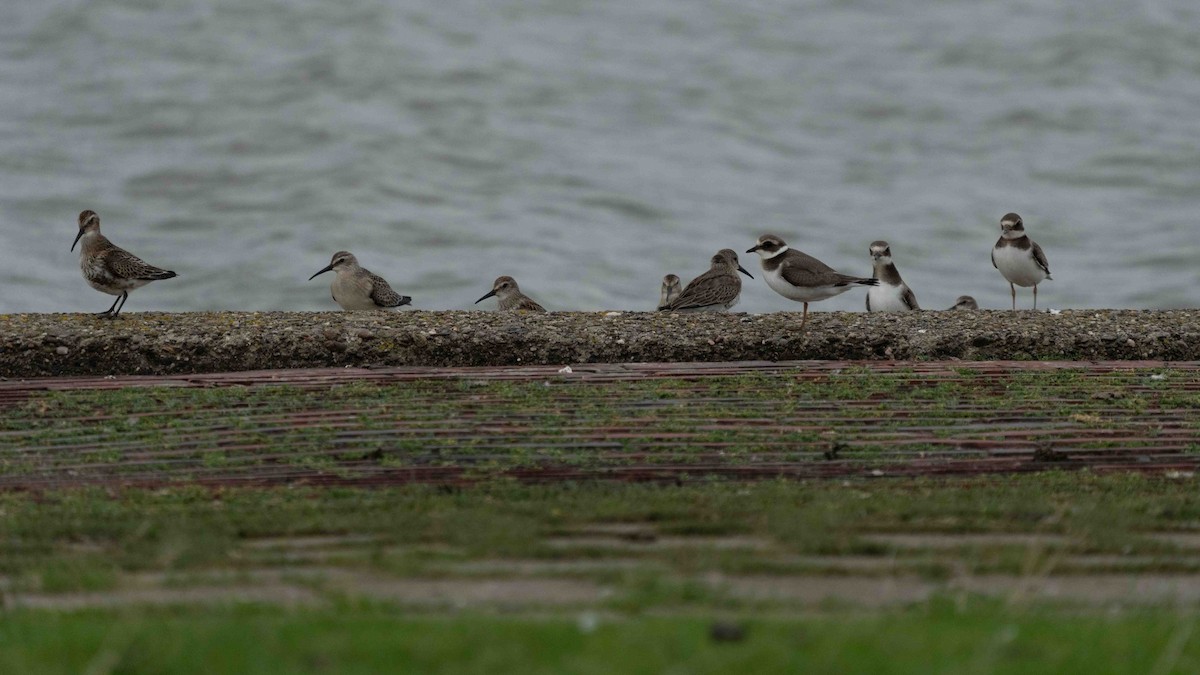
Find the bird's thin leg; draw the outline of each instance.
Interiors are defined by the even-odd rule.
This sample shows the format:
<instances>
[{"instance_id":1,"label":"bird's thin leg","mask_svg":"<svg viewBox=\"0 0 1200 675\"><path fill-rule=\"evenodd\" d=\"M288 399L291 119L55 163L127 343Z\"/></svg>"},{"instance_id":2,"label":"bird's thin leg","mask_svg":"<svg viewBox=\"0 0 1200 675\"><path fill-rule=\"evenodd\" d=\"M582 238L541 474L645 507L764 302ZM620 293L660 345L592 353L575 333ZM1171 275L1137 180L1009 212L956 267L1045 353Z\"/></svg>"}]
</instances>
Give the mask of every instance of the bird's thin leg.
<instances>
[{"instance_id":1,"label":"bird's thin leg","mask_svg":"<svg viewBox=\"0 0 1200 675\"><path fill-rule=\"evenodd\" d=\"M128 295L128 291L123 291L122 295L119 299L121 303L117 310L112 314L112 318L117 318L127 299Z\"/></svg>"},{"instance_id":2,"label":"bird's thin leg","mask_svg":"<svg viewBox=\"0 0 1200 675\"><path fill-rule=\"evenodd\" d=\"M1015 285L1010 282L1010 287L1012 298L1012 310L1016 312L1016 307L1015 300L1016 296L1015 289Z\"/></svg>"},{"instance_id":3,"label":"bird's thin leg","mask_svg":"<svg viewBox=\"0 0 1200 675\"><path fill-rule=\"evenodd\" d=\"M114 301L113 305L108 309L102 312L94 314L97 316L107 316L111 315L116 307L118 302L121 300L121 296L119 294Z\"/></svg>"},{"instance_id":4,"label":"bird's thin leg","mask_svg":"<svg viewBox=\"0 0 1200 675\"><path fill-rule=\"evenodd\" d=\"M1036 312L1037 306L1037 287L1036 283L1033 287L1033 308Z\"/></svg>"},{"instance_id":5,"label":"bird's thin leg","mask_svg":"<svg viewBox=\"0 0 1200 675\"><path fill-rule=\"evenodd\" d=\"M806 324L807 318L808 307L808 303L804 301L803 306L802 322L799 330L803 330Z\"/></svg>"}]
</instances>

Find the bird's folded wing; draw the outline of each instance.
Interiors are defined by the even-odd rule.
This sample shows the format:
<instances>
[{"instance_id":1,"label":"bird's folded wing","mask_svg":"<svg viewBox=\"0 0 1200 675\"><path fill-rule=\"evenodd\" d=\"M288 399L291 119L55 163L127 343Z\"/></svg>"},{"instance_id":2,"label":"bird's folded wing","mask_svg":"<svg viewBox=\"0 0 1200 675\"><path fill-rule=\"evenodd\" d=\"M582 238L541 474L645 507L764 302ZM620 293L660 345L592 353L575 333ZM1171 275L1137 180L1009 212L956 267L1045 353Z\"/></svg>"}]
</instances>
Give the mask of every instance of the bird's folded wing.
<instances>
[{"instance_id":1,"label":"bird's folded wing","mask_svg":"<svg viewBox=\"0 0 1200 675\"><path fill-rule=\"evenodd\" d=\"M174 273L148 264L136 256L122 249L114 247L104 255L104 262L109 271L116 277L125 279L152 280L172 277Z\"/></svg>"},{"instance_id":2,"label":"bird's folded wing","mask_svg":"<svg viewBox=\"0 0 1200 675\"><path fill-rule=\"evenodd\" d=\"M522 296L515 309L527 311L546 312L545 308L538 303L527 296Z\"/></svg>"},{"instance_id":3,"label":"bird's folded wing","mask_svg":"<svg viewBox=\"0 0 1200 675\"><path fill-rule=\"evenodd\" d=\"M1036 242L1032 242L1032 250L1034 259L1037 265L1050 276L1050 271L1048 266L1048 262L1043 250Z\"/></svg>"},{"instance_id":4,"label":"bird's folded wing","mask_svg":"<svg viewBox=\"0 0 1200 675\"><path fill-rule=\"evenodd\" d=\"M911 289L906 286L902 293L901 299L905 306L910 310L919 310L920 308L914 293Z\"/></svg>"},{"instance_id":5,"label":"bird's folded wing","mask_svg":"<svg viewBox=\"0 0 1200 675\"><path fill-rule=\"evenodd\" d=\"M706 273L695 279L670 303L670 309L691 309L728 304L741 293L739 280L722 271Z\"/></svg>"},{"instance_id":6,"label":"bird's folded wing","mask_svg":"<svg viewBox=\"0 0 1200 675\"><path fill-rule=\"evenodd\" d=\"M396 292L391 288L387 281L377 275L372 273L367 273L371 283L370 299L379 307L395 307L410 303L411 299Z\"/></svg>"},{"instance_id":7,"label":"bird's folded wing","mask_svg":"<svg viewBox=\"0 0 1200 675\"><path fill-rule=\"evenodd\" d=\"M844 277L847 275L840 275L827 265L809 255L794 250L789 252L780 267L781 276L789 283L799 287L817 287L837 284L843 281L840 277Z\"/></svg>"}]
</instances>

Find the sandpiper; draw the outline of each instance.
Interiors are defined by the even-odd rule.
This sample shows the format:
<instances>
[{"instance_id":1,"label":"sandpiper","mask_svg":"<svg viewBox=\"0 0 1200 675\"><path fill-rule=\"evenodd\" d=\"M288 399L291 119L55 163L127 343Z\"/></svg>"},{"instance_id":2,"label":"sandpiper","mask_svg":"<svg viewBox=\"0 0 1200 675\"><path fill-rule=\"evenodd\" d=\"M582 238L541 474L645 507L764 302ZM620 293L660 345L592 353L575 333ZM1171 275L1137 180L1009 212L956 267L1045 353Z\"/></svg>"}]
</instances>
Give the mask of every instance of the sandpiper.
<instances>
[{"instance_id":1,"label":"sandpiper","mask_svg":"<svg viewBox=\"0 0 1200 675\"><path fill-rule=\"evenodd\" d=\"M668 274L663 277L660 295L660 300L657 307L658 311L668 309L670 302L676 298L681 291L681 280L676 274Z\"/></svg>"},{"instance_id":2,"label":"sandpiper","mask_svg":"<svg viewBox=\"0 0 1200 675\"><path fill-rule=\"evenodd\" d=\"M726 311L738 302L742 285L738 272L753 278L739 263L735 252L730 249L722 249L712 257L710 270L692 280L664 309L672 311Z\"/></svg>"},{"instance_id":3,"label":"sandpiper","mask_svg":"<svg viewBox=\"0 0 1200 675\"><path fill-rule=\"evenodd\" d=\"M359 265L355 256L347 251L338 251L332 255L331 263L311 276L309 280L328 271L332 271L336 274L331 284L331 294L334 301L345 310L379 310L411 304L411 297L398 294L392 289L386 280Z\"/></svg>"},{"instance_id":4,"label":"sandpiper","mask_svg":"<svg viewBox=\"0 0 1200 675\"><path fill-rule=\"evenodd\" d=\"M869 287L866 298L866 308L868 312L900 312L920 309L914 293L902 279L891 257L890 245L885 241L875 241L869 247L875 277L879 279L880 285Z\"/></svg>"},{"instance_id":5,"label":"sandpiper","mask_svg":"<svg viewBox=\"0 0 1200 675\"><path fill-rule=\"evenodd\" d=\"M787 298L802 302L804 306L801 329L806 325L808 304L835 296L849 290L856 285L875 286L880 282L875 278L862 278L838 273L820 261L800 251L790 248L779 236L764 234L758 238L758 243L746 252L759 252L766 282L773 290Z\"/></svg>"},{"instance_id":6,"label":"sandpiper","mask_svg":"<svg viewBox=\"0 0 1200 675\"><path fill-rule=\"evenodd\" d=\"M107 310L96 315L116 319L128 297L129 291L139 288L152 281L176 277L177 273L149 265L134 255L115 245L101 234L99 214L91 210L84 210L79 214L78 223L79 229L71 250L82 240L80 263L83 276L90 286L104 293L117 296L112 306Z\"/></svg>"},{"instance_id":7,"label":"sandpiper","mask_svg":"<svg viewBox=\"0 0 1200 675\"><path fill-rule=\"evenodd\" d=\"M1008 213L1001 219L1001 236L992 250L992 263L1009 282L1012 296L1012 310L1016 311L1016 297L1015 286L1033 287L1034 309L1037 309L1037 285L1044 280L1052 280L1046 257L1041 247L1026 235L1021 217L1015 213Z\"/></svg>"},{"instance_id":8,"label":"sandpiper","mask_svg":"<svg viewBox=\"0 0 1200 675\"><path fill-rule=\"evenodd\" d=\"M954 305L947 310L975 310L979 309L977 302L972 296L964 295L957 298Z\"/></svg>"},{"instance_id":9,"label":"sandpiper","mask_svg":"<svg viewBox=\"0 0 1200 675\"><path fill-rule=\"evenodd\" d=\"M487 298L495 296L498 300L498 307L500 311L511 311L520 310L527 311L546 312L545 308L521 292L515 279L509 276L500 276L494 282L492 290L477 300L475 305Z\"/></svg>"}]
</instances>

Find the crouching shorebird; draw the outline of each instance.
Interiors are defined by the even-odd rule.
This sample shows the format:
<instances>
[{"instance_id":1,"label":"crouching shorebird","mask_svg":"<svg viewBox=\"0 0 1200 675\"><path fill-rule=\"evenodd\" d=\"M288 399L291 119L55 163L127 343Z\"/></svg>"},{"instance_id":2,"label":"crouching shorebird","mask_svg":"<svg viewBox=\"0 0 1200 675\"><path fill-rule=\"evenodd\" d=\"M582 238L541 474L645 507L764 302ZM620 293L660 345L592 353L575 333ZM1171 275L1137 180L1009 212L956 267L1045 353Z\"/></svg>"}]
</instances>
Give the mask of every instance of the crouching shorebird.
<instances>
[{"instance_id":1,"label":"crouching shorebird","mask_svg":"<svg viewBox=\"0 0 1200 675\"><path fill-rule=\"evenodd\" d=\"M669 304L678 296L681 291L681 280L676 274L668 274L663 277L659 302L657 306L657 310L664 310L669 308Z\"/></svg>"},{"instance_id":2,"label":"crouching shorebird","mask_svg":"<svg viewBox=\"0 0 1200 675\"><path fill-rule=\"evenodd\" d=\"M709 271L695 278L672 300L661 310L678 311L726 311L738 302L742 286L738 272L753 278L739 263L735 252L730 249L722 249L711 258Z\"/></svg>"},{"instance_id":3,"label":"crouching shorebird","mask_svg":"<svg viewBox=\"0 0 1200 675\"><path fill-rule=\"evenodd\" d=\"M978 310L979 308L975 299L972 296L964 295L957 298L954 305L947 310Z\"/></svg>"},{"instance_id":4,"label":"crouching shorebird","mask_svg":"<svg viewBox=\"0 0 1200 675\"><path fill-rule=\"evenodd\" d=\"M100 231L100 220L98 214L91 210L83 210L78 217L79 230L70 250L82 241L80 263L83 277L94 289L118 297L108 310L96 314L109 318L117 318L130 292L153 281L177 277L175 272L155 267L112 243Z\"/></svg>"},{"instance_id":5,"label":"crouching shorebird","mask_svg":"<svg viewBox=\"0 0 1200 675\"><path fill-rule=\"evenodd\" d=\"M808 304L833 297L849 290L857 285L876 286L880 283L877 278L863 278L839 273L820 261L800 251L791 248L779 237L769 234L761 235L756 245L746 252L757 252L761 258L761 263L768 286L785 297L803 303L804 309L800 329L804 328L807 320Z\"/></svg>"},{"instance_id":6,"label":"crouching shorebird","mask_svg":"<svg viewBox=\"0 0 1200 675\"><path fill-rule=\"evenodd\" d=\"M1037 285L1044 280L1052 280L1047 259L1041 247L1026 235L1021 217L1015 213L1008 213L1001 219L1001 236L992 250L992 263L1009 282L1012 296L1012 310L1016 311L1016 297L1015 286L1033 287L1033 309L1037 309Z\"/></svg>"},{"instance_id":7,"label":"crouching shorebird","mask_svg":"<svg viewBox=\"0 0 1200 675\"><path fill-rule=\"evenodd\" d=\"M546 312L545 308L521 292L515 279L509 276L501 276L495 280L491 291L475 301L474 305L490 297L496 297L498 301L498 310L503 311L514 311L521 310L525 311Z\"/></svg>"},{"instance_id":8,"label":"crouching shorebird","mask_svg":"<svg viewBox=\"0 0 1200 675\"><path fill-rule=\"evenodd\" d=\"M892 259L889 244L885 241L876 241L871 244L869 249L873 262L874 276L879 279L880 285L869 287L866 298L866 308L868 312L896 312L911 311L920 309L914 293L902 279Z\"/></svg>"},{"instance_id":9,"label":"crouching shorebird","mask_svg":"<svg viewBox=\"0 0 1200 675\"><path fill-rule=\"evenodd\" d=\"M395 292L383 278L361 267L353 254L347 251L339 251L332 256L331 263L310 277L310 281L319 275L332 270L336 274L331 284L332 299L345 310L375 310L392 308L411 304L411 298Z\"/></svg>"}]
</instances>

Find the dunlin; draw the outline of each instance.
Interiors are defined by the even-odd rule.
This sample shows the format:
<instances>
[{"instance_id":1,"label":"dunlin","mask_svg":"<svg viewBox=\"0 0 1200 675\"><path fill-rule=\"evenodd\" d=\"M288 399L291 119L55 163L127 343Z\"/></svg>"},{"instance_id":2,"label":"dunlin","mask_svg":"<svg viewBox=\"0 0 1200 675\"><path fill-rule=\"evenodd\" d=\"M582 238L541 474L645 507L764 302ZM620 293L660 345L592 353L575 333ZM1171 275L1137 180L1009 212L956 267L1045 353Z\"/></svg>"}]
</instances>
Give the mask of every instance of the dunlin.
<instances>
[{"instance_id":1,"label":"dunlin","mask_svg":"<svg viewBox=\"0 0 1200 675\"><path fill-rule=\"evenodd\" d=\"M691 281L678 296L671 301L665 309L673 311L726 311L739 301L742 284L738 272L753 278L739 263L735 252L730 249L722 249L711 258L709 270Z\"/></svg>"},{"instance_id":2,"label":"dunlin","mask_svg":"<svg viewBox=\"0 0 1200 675\"><path fill-rule=\"evenodd\" d=\"M117 297L112 306L107 310L97 314L108 318L117 318L130 292L152 281L177 277L177 273L152 266L108 240L100 231L100 220L98 214L91 210L84 210L79 214L78 223L79 229L71 250L82 241L80 263L83 277L94 289Z\"/></svg>"},{"instance_id":3,"label":"dunlin","mask_svg":"<svg viewBox=\"0 0 1200 675\"><path fill-rule=\"evenodd\" d=\"M328 271L332 271L336 274L331 284L331 294L335 302L345 310L376 310L397 307L411 304L411 298L395 292L383 278L360 266L355 256L347 251L337 251L332 257L330 264L311 276L309 280Z\"/></svg>"},{"instance_id":4,"label":"dunlin","mask_svg":"<svg viewBox=\"0 0 1200 675\"><path fill-rule=\"evenodd\" d=\"M671 301L675 299L681 291L681 280L676 274L668 274L663 277L660 295L660 300L656 309L663 310L667 309Z\"/></svg>"},{"instance_id":5,"label":"dunlin","mask_svg":"<svg viewBox=\"0 0 1200 675\"><path fill-rule=\"evenodd\" d=\"M948 309L951 310L975 310L979 309L977 302L972 296L964 295L957 298L954 305Z\"/></svg>"},{"instance_id":6,"label":"dunlin","mask_svg":"<svg viewBox=\"0 0 1200 675\"><path fill-rule=\"evenodd\" d=\"M476 305L483 300L493 296L497 298L499 311L515 311L519 310L526 311L545 312L546 310L539 304L521 292L515 279L509 276L500 276L494 282L492 290L475 302Z\"/></svg>"}]
</instances>

